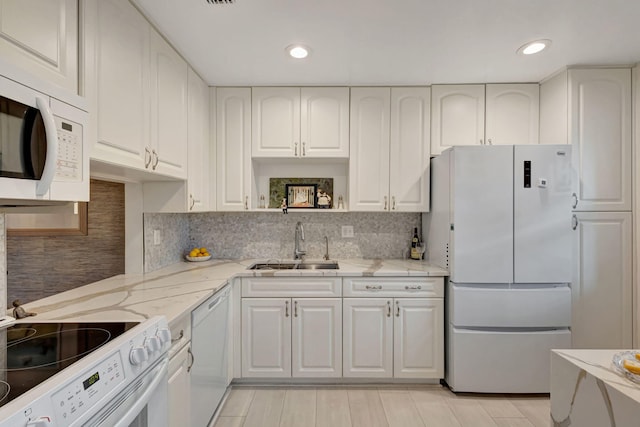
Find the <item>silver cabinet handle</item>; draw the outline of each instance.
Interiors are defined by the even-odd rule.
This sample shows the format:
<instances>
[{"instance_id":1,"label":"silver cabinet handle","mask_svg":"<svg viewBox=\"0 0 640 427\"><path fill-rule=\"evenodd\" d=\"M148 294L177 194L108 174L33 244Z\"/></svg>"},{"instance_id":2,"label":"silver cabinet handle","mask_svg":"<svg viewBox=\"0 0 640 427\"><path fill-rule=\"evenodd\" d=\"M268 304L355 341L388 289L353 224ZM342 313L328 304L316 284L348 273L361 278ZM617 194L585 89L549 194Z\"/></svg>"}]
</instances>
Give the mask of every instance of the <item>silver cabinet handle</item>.
<instances>
[{"instance_id":1,"label":"silver cabinet handle","mask_svg":"<svg viewBox=\"0 0 640 427\"><path fill-rule=\"evenodd\" d=\"M248 210L248 196L245 196L245 201L244 206L245 210Z\"/></svg>"},{"instance_id":2,"label":"silver cabinet handle","mask_svg":"<svg viewBox=\"0 0 640 427\"><path fill-rule=\"evenodd\" d=\"M578 204L578 200L577 195L576 193L572 193L573 202L572 207L573 208L575 209L576 208Z\"/></svg>"},{"instance_id":3,"label":"silver cabinet handle","mask_svg":"<svg viewBox=\"0 0 640 427\"><path fill-rule=\"evenodd\" d=\"M155 149L153 150L152 151L152 155L155 159L152 164L152 169L155 170L159 162L159 158L157 153Z\"/></svg>"},{"instance_id":4,"label":"silver cabinet handle","mask_svg":"<svg viewBox=\"0 0 640 427\"><path fill-rule=\"evenodd\" d=\"M395 210L396 208L396 201L395 196L392 196L392 208L390 209Z\"/></svg>"},{"instance_id":5,"label":"silver cabinet handle","mask_svg":"<svg viewBox=\"0 0 640 427\"><path fill-rule=\"evenodd\" d=\"M190 205L189 210L192 210L195 204L195 200L192 194L189 195L190 201Z\"/></svg>"},{"instance_id":6,"label":"silver cabinet handle","mask_svg":"<svg viewBox=\"0 0 640 427\"><path fill-rule=\"evenodd\" d=\"M482 139L479 140L480 144L480 145L484 145L484 140Z\"/></svg>"},{"instance_id":7,"label":"silver cabinet handle","mask_svg":"<svg viewBox=\"0 0 640 427\"><path fill-rule=\"evenodd\" d=\"M148 147L145 147L145 169L148 168L151 163L152 159L151 151L150 151Z\"/></svg>"},{"instance_id":8,"label":"silver cabinet handle","mask_svg":"<svg viewBox=\"0 0 640 427\"><path fill-rule=\"evenodd\" d=\"M285 317L289 317L289 302L287 301L285 301Z\"/></svg>"},{"instance_id":9,"label":"silver cabinet handle","mask_svg":"<svg viewBox=\"0 0 640 427\"><path fill-rule=\"evenodd\" d=\"M190 372L195 362L195 358L190 348L187 349L189 355L191 358L191 363L188 365L187 372Z\"/></svg>"},{"instance_id":10,"label":"silver cabinet handle","mask_svg":"<svg viewBox=\"0 0 640 427\"><path fill-rule=\"evenodd\" d=\"M302 156L306 156L306 143L304 142L302 142Z\"/></svg>"},{"instance_id":11,"label":"silver cabinet handle","mask_svg":"<svg viewBox=\"0 0 640 427\"><path fill-rule=\"evenodd\" d=\"M400 317L400 312L399 301L395 301L396 307L396 317Z\"/></svg>"},{"instance_id":12,"label":"silver cabinet handle","mask_svg":"<svg viewBox=\"0 0 640 427\"><path fill-rule=\"evenodd\" d=\"M370 290L380 290L382 289L382 285L367 285L366 284L365 289Z\"/></svg>"},{"instance_id":13,"label":"silver cabinet handle","mask_svg":"<svg viewBox=\"0 0 640 427\"><path fill-rule=\"evenodd\" d=\"M488 139L488 145L492 145L492 139L490 139L492 138Z\"/></svg>"},{"instance_id":14,"label":"silver cabinet handle","mask_svg":"<svg viewBox=\"0 0 640 427\"><path fill-rule=\"evenodd\" d=\"M419 290L421 289L421 285L410 285L412 286L406 285L405 288L405 290Z\"/></svg>"},{"instance_id":15,"label":"silver cabinet handle","mask_svg":"<svg viewBox=\"0 0 640 427\"><path fill-rule=\"evenodd\" d=\"M298 302L296 301L294 301L294 317L298 317Z\"/></svg>"},{"instance_id":16,"label":"silver cabinet handle","mask_svg":"<svg viewBox=\"0 0 640 427\"><path fill-rule=\"evenodd\" d=\"M391 317L391 302L389 301L387 301L387 317Z\"/></svg>"},{"instance_id":17,"label":"silver cabinet handle","mask_svg":"<svg viewBox=\"0 0 640 427\"><path fill-rule=\"evenodd\" d=\"M384 210L387 210L388 203L388 199L387 196L384 196Z\"/></svg>"},{"instance_id":18,"label":"silver cabinet handle","mask_svg":"<svg viewBox=\"0 0 640 427\"><path fill-rule=\"evenodd\" d=\"M179 336L176 338L172 338L171 341L172 344L180 340L184 337L184 330L180 330Z\"/></svg>"},{"instance_id":19,"label":"silver cabinet handle","mask_svg":"<svg viewBox=\"0 0 640 427\"><path fill-rule=\"evenodd\" d=\"M574 213L572 216L572 229L575 230L577 229L578 225L578 220L576 215Z\"/></svg>"},{"instance_id":20,"label":"silver cabinet handle","mask_svg":"<svg viewBox=\"0 0 640 427\"><path fill-rule=\"evenodd\" d=\"M294 142L294 156L298 156L298 143L296 142Z\"/></svg>"}]
</instances>

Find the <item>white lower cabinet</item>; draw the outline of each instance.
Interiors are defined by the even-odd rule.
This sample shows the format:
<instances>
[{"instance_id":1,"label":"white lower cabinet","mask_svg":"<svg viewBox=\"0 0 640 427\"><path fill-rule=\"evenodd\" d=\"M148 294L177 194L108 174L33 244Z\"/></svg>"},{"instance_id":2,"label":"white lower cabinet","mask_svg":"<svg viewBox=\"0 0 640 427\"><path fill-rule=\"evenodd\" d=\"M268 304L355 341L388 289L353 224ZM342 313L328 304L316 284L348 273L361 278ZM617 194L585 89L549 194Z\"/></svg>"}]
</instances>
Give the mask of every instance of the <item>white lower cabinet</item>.
<instances>
[{"instance_id":1,"label":"white lower cabinet","mask_svg":"<svg viewBox=\"0 0 640 427\"><path fill-rule=\"evenodd\" d=\"M344 351L343 355L344 377L431 378L442 378L444 374L443 365L443 332L444 304L442 299L416 298L346 298L343 303Z\"/></svg>"},{"instance_id":2,"label":"white lower cabinet","mask_svg":"<svg viewBox=\"0 0 640 427\"><path fill-rule=\"evenodd\" d=\"M190 425L190 375L189 370L192 359L190 356L190 343L189 343L170 359L169 366L168 394L169 410L169 426Z\"/></svg>"},{"instance_id":3,"label":"white lower cabinet","mask_svg":"<svg viewBox=\"0 0 640 427\"><path fill-rule=\"evenodd\" d=\"M242 298L242 377L338 377L342 376L341 357L341 298Z\"/></svg>"}]
</instances>

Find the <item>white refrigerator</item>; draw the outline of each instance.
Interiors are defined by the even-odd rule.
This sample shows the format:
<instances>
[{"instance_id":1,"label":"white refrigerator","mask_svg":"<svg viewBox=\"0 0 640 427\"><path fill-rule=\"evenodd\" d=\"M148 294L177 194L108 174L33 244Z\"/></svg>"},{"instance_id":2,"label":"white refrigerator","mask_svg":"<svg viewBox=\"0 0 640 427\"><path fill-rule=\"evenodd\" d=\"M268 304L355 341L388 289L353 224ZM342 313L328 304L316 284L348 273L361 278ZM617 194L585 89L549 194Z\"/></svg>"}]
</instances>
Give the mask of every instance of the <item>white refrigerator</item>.
<instances>
[{"instance_id":1,"label":"white refrigerator","mask_svg":"<svg viewBox=\"0 0 640 427\"><path fill-rule=\"evenodd\" d=\"M453 147L432 160L431 212L424 215L424 230L428 230L427 249L430 262L448 269L450 274L447 287L445 380L454 391L496 393L549 393L550 349L570 347L572 249L571 222L571 162L570 147L565 145L527 145L523 146L467 146Z\"/></svg>"}]
</instances>

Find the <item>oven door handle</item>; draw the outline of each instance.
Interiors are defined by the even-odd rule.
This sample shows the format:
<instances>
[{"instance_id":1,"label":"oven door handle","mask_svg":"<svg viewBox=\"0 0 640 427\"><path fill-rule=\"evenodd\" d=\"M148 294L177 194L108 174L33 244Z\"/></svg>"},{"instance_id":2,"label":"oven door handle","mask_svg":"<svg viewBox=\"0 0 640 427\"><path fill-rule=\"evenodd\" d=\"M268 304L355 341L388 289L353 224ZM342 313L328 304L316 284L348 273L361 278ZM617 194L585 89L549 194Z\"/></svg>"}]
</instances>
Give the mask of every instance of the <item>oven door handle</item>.
<instances>
[{"instance_id":1,"label":"oven door handle","mask_svg":"<svg viewBox=\"0 0 640 427\"><path fill-rule=\"evenodd\" d=\"M169 360L165 359L159 364L156 376L149 384L146 389L136 402L119 420L113 427L128 427L136 418L147 404L148 404L156 390L162 383L167 381L166 374L168 367Z\"/></svg>"},{"instance_id":2,"label":"oven door handle","mask_svg":"<svg viewBox=\"0 0 640 427\"><path fill-rule=\"evenodd\" d=\"M57 130L54 117L45 98L36 97L36 105L41 113L43 119L47 143L46 156L45 163L41 177L36 186L36 196L44 196L49 189L56 172L58 155L58 139Z\"/></svg>"}]
</instances>

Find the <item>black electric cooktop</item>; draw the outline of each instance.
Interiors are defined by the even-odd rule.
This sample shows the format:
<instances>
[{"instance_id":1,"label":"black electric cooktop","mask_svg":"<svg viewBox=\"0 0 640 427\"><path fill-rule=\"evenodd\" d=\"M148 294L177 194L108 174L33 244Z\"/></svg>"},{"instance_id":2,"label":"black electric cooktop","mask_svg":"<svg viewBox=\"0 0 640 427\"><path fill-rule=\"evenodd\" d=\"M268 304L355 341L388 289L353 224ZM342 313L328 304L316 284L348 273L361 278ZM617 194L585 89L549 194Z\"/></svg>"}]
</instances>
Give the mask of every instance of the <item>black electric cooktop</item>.
<instances>
[{"instance_id":1,"label":"black electric cooktop","mask_svg":"<svg viewBox=\"0 0 640 427\"><path fill-rule=\"evenodd\" d=\"M139 324L138 322L68 322L63 323L20 323L0 330L0 344L5 345L4 354L0 354L0 407L11 401L47 379L63 370L90 353Z\"/></svg>"}]
</instances>

